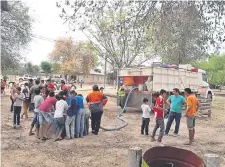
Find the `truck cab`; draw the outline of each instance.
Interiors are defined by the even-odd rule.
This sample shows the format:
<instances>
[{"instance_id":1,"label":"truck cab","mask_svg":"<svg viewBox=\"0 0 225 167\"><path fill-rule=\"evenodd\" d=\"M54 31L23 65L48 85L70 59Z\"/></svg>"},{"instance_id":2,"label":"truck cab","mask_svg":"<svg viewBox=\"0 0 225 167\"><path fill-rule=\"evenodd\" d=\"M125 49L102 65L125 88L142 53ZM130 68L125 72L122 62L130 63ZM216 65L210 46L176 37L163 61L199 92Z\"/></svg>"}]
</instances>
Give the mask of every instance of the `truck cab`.
<instances>
[{"instance_id":1,"label":"truck cab","mask_svg":"<svg viewBox=\"0 0 225 167\"><path fill-rule=\"evenodd\" d=\"M208 77L206 71L199 69L198 68L198 73L199 81L200 85L199 83L198 93L201 94L199 95L205 98L213 100L215 97L213 91L210 89L208 81Z\"/></svg>"}]
</instances>

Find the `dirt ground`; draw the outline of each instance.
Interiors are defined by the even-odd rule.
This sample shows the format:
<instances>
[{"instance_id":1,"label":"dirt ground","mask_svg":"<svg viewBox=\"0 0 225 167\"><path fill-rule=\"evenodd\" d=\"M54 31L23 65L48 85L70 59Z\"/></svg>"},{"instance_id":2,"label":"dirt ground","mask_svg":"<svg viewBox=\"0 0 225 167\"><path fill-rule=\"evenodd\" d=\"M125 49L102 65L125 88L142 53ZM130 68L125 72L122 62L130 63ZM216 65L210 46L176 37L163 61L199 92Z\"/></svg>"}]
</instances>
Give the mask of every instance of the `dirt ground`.
<instances>
[{"instance_id":1,"label":"dirt ground","mask_svg":"<svg viewBox=\"0 0 225 167\"><path fill-rule=\"evenodd\" d=\"M29 119L21 121L22 129L12 129L12 115L9 111L10 103L9 97L2 98L1 115L2 161L2 167L82 167L86 166L95 167L126 167L128 163L127 153L129 147L134 146L141 147L144 151L158 144L150 142L150 136L140 136L141 113L130 110L125 114L123 114L124 118L129 122L128 126L119 131L108 132L100 131L99 136L90 135L83 138L71 140L64 140L56 142L49 140L44 142L37 139L33 136L28 136L29 127L32 119L33 114L29 112ZM215 153L221 155L221 167L225 167L225 103L225 97L217 97L213 103L212 118L202 117L197 118L196 123L196 142L191 146L185 146L182 144L188 140L185 122L185 118L182 118L180 130L180 134L178 137L168 136L163 138L163 145L174 146L190 150L201 156L206 153ZM110 98L108 103L105 109L102 121L102 126L107 127L114 127L122 122L115 119L118 110L115 99ZM153 117L150 123L150 133L152 132L154 124ZM172 125L171 134L173 131L174 125ZM81 92L84 94L88 92Z\"/></svg>"}]
</instances>

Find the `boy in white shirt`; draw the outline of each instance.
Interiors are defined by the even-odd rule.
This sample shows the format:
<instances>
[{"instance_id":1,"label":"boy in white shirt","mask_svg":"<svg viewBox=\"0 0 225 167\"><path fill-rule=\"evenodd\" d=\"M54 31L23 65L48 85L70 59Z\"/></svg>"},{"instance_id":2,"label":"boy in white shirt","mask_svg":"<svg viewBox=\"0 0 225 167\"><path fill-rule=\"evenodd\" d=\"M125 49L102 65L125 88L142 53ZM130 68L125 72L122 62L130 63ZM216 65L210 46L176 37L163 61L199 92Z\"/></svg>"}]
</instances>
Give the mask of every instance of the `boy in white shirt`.
<instances>
[{"instance_id":1,"label":"boy in white shirt","mask_svg":"<svg viewBox=\"0 0 225 167\"><path fill-rule=\"evenodd\" d=\"M19 87L16 88L16 92L13 96L14 108L14 115L13 124L14 128L19 127L20 127L20 115L22 107L23 102L25 97L23 93L21 93L21 88Z\"/></svg>"},{"instance_id":2,"label":"boy in white shirt","mask_svg":"<svg viewBox=\"0 0 225 167\"><path fill-rule=\"evenodd\" d=\"M55 139L55 141L63 140L62 139L61 135L63 130L65 126L65 120L63 115L68 109L68 105L66 101L64 99L62 95L56 95L56 99L58 100L56 103L56 109L54 115L55 122L56 126Z\"/></svg>"},{"instance_id":3,"label":"boy in white shirt","mask_svg":"<svg viewBox=\"0 0 225 167\"><path fill-rule=\"evenodd\" d=\"M143 103L141 107L143 114L142 113L142 118L141 133L143 136L145 130L145 135L150 135L148 134L149 130L150 114L151 110L149 105L146 103L148 103L148 99L146 98L144 98L143 101Z\"/></svg>"},{"instance_id":4,"label":"boy in white shirt","mask_svg":"<svg viewBox=\"0 0 225 167\"><path fill-rule=\"evenodd\" d=\"M34 135L34 132L33 134L32 130L36 124L36 137L39 138L39 130L40 126L39 121L39 109L38 109L40 105L44 102L44 97L43 99L42 95L40 95L41 92L39 88L35 88L37 89L34 89L34 92L35 94L33 102L34 102L34 116L33 120L31 124L30 133L29 131L29 136Z\"/></svg>"}]
</instances>

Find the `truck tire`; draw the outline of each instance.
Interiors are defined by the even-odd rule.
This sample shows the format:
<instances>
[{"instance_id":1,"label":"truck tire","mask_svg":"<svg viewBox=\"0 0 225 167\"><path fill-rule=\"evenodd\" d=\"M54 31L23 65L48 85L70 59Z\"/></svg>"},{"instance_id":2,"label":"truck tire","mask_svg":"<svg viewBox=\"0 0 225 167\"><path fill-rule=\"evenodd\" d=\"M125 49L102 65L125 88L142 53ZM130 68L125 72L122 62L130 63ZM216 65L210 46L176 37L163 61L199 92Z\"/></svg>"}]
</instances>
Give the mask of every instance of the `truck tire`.
<instances>
[{"instance_id":1,"label":"truck tire","mask_svg":"<svg viewBox=\"0 0 225 167\"><path fill-rule=\"evenodd\" d=\"M20 77L19 82L23 82L23 79L21 78Z\"/></svg>"}]
</instances>

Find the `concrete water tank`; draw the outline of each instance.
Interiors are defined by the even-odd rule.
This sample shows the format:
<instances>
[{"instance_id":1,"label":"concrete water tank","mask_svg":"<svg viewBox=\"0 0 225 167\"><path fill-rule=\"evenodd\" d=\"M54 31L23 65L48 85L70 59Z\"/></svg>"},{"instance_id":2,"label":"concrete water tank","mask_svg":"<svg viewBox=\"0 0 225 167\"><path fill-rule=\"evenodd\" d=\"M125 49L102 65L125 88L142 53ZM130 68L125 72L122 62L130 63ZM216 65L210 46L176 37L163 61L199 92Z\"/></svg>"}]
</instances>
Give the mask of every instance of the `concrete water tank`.
<instances>
[{"instance_id":1,"label":"concrete water tank","mask_svg":"<svg viewBox=\"0 0 225 167\"><path fill-rule=\"evenodd\" d=\"M204 167L204 164L202 159L192 152L188 150L172 147L167 146L165 147L155 147L151 148L145 152L143 156L143 160L142 167Z\"/></svg>"}]
</instances>

